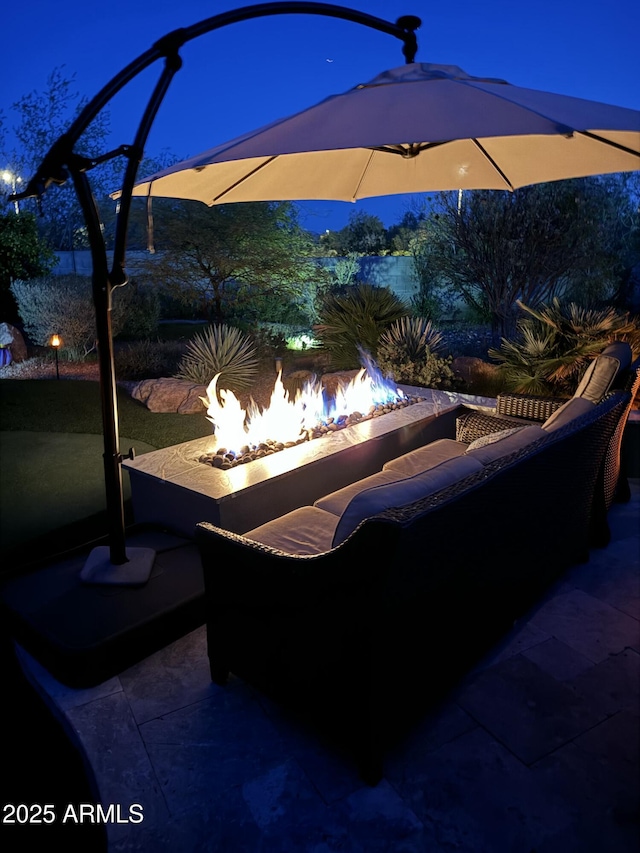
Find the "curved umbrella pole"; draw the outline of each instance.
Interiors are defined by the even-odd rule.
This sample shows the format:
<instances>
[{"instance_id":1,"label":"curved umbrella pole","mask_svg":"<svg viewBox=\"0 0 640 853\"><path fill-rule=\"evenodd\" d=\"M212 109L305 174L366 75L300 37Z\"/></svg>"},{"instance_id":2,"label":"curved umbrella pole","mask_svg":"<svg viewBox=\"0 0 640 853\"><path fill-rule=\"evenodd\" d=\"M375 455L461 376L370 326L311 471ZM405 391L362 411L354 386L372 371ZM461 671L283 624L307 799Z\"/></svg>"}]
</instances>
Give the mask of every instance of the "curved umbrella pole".
<instances>
[{"instance_id":1,"label":"curved umbrella pole","mask_svg":"<svg viewBox=\"0 0 640 853\"><path fill-rule=\"evenodd\" d=\"M71 177L85 219L92 258L92 288L96 319L103 427L106 503L109 522L109 546L94 547L81 573L84 582L140 585L147 581L153 567L154 553L151 548L126 548L121 464L123 460L119 447L118 415L111 319L111 297L114 288L126 284L126 240L134 183L150 130L173 77L181 67L180 48L186 43L207 33L241 21L282 14L306 14L326 16L351 21L394 36L403 42L403 53L407 63L413 63L417 47L415 32L422 22L415 16L402 16L395 24L350 8L315 2L273 2L244 7L216 15L189 27L176 30L163 37L115 76L84 108L66 132L52 146L22 193L9 196L14 201L32 197L40 198L51 184L63 184ZM73 152L78 140L91 122L120 90L156 61L165 59L165 65L147 105L137 131L133 145L124 145L97 158L85 158ZM113 260L110 272L98 211L87 174L96 165L119 156L127 158L117 218Z\"/></svg>"}]
</instances>

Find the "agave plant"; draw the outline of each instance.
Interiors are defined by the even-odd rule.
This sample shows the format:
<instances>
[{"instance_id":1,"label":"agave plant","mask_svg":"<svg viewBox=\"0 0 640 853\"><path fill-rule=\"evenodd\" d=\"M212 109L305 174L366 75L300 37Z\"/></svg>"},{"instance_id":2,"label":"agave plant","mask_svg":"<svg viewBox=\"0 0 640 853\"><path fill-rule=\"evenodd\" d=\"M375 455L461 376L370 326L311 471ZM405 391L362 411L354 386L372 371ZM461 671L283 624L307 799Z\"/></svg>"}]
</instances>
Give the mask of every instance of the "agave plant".
<instances>
[{"instance_id":1,"label":"agave plant","mask_svg":"<svg viewBox=\"0 0 640 853\"><path fill-rule=\"evenodd\" d=\"M572 394L588 364L613 340L624 340L629 343L636 358L640 353L640 322L613 308L589 309L573 303L564 304L557 297L548 305L543 305L537 310L520 303L520 307L529 315L519 321L517 337L514 341L503 340L499 349L489 351L490 356L499 362L508 389L520 393Z\"/></svg>"},{"instance_id":2,"label":"agave plant","mask_svg":"<svg viewBox=\"0 0 640 853\"><path fill-rule=\"evenodd\" d=\"M426 349L433 353L439 350L443 342L442 334L433 326L431 321L420 317L413 317L405 316L394 322L380 337L379 348L391 345L405 354L406 358L414 360L424 358Z\"/></svg>"},{"instance_id":3,"label":"agave plant","mask_svg":"<svg viewBox=\"0 0 640 853\"><path fill-rule=\"evenodd\" d=\"M365 284L350 287L345 294L330 294L325 300L321 314L320 325L314 329L322 344L331 356L332 366L338 369L349 369L358 367L360 363L359 351L363 350L375 358L379 339L382 332L392 323L408 313L407 305L389 289Z\"/></svg>"},{"instance_id":4,"label":"agave plant","mask_svg":"<svg viewBox=\"0 0 640 853\"><path fill-rule=\"evenodd\" d=\"M396 321L381 335L378 347L378 363L383 372L394 377L395 381L423 387L440 388L450 388L454 383L454 376L451 366L452 359L440 357L437 352L443 342L442 334L434 328L431 322L420 317L403 317Z\"/></svg>"},{"instance_id":5,"label":"agave plant","mask_svg":"<svg viewBox=\"0 0 640 853\"><path fill-rule=\"evenodd\" d=\"M195 334L187 345L187 350L180 362L175 377L207 385L217 373L221 374L217 387L239 390L250 386L257 372L258 362L255 346L250 337L236 328L222 324L210 325L201 332Z\"/></svg>"}]
</instances>

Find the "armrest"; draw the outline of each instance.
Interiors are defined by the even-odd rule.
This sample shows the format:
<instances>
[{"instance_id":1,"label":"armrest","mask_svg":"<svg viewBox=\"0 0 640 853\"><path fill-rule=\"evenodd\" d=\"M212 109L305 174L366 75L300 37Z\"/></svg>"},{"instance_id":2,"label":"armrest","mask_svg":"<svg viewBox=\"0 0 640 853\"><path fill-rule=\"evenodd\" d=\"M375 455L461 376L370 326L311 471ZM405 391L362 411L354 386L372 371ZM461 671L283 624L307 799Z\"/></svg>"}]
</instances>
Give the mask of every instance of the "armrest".
<instances>
[{"instance_id":1,"label":"armrest","mask_svg":"<svg viewBox=\"0 0 640 853\"><path fill-rule=\"evenodd\" d=\"M472 410L459 416L456 421L456 441L468 444L485 435L518 426L519 420L512 418L502 417L496 414L485 413Z\"/></svg>"},{"instance_id":2,"label":"armrest","mask_svg":"<svg viewBox=\"0 0 640 853\"><path fill-rule=\"evenodd\" d=\"M549 397L521 394L500 394L497 398L496 414L505 416L543 422L555 411L566 402L565 398Z\"/></svg>"},{"instance_id":3,"label":"armrest","mask_svg":"<svg viewBox=\"0 0 640 853\"><path fill-rule=\"evenodd\" d=\"M337 590L374 583L386 572L385 561L394 547L398 528L382 520L364 523L340 545L324 553L310 556L291 555L205 522L197 524L195 537L202 559L206 593L221 600L242 602L243 606L260 609L267 607L299 607L324 595L333 595Z\"/></svg>"},{"instance_id":4,"label":"armrest","mask_svg":"<svg viewBox=\"0 0 640 853\"><path fill-rule=\"evenodd\" d=\"M498 395L495 411L486 413L473 410L459 416L456 422L456 440L465 443L469 443L485 435L515 426L523 422L543 423L559 408L565 403L566 399L554 397L547 397L514 393Z\"/></svg>"}]
</instances>

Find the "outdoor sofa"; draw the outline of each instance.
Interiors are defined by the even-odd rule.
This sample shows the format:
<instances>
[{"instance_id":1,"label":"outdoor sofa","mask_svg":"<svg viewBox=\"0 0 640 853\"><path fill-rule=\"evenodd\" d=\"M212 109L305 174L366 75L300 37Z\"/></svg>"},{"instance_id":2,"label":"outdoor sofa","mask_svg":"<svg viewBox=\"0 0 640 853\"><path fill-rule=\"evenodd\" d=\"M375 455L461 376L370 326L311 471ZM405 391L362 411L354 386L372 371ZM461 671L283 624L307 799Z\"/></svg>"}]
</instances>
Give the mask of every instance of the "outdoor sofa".
<instances>
[{"instance_id":1,"label":"outdoor sofa","mask_svg":"<svg viewBox=\"0 0 640 853\"><path fill-rule=\"evenodd\" d=\"M445 438L386 463L382 471L239 536L204 522L197 526L196 538L204 570L208 649L212 679L223 685L230 672L327 728L356 756L362 776L372 784L381 778L383 753L393 738L435 701L486 649L500 637L569 563L587 560L596 514L603 510L598 494L610 444L631 403L629 390L606 391L601 401L569 400L542 425L517 424L470 444Z\"/></svg>"}]
</instances>

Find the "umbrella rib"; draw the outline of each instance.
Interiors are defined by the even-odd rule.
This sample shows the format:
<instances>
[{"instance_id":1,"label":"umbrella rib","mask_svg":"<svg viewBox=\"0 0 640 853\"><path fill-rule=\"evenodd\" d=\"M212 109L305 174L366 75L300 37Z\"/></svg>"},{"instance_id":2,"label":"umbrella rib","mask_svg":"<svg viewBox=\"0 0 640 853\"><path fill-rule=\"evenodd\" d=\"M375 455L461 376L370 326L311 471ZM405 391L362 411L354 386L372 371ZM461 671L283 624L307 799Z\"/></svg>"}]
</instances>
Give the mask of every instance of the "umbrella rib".
<instances>
[{"instance_id":1,"label":"umbrella rib","mask_svg":"<svg viewBox=\"0 0 640 853\"><path fill-rule=\"evenodd\" d=\"M505 182L510 191L514 191L515 189L511 182L501 168L497 164L496 162L490 155L477 139L473 138L472 141L486 159Z\"/></svg>"},{"instance_id":2,"label":"umbrella rib","mask_svg":"<svg viewBox=\"0 0 640 853\"><path fill-rule=\"evenodd\" d=\"M361 174L356 187L355 188L355 192L352 197L354 201L357 199L360 188L372 161L373 157L375 153L375 150L370 150L370 153L366 163L362 170Z\"/></svg>"},{"instance_id":3,"label":"umbrella rib","mask_svg":"<svg viewBox=\"0 0 640 853\"><path fill-rule=\"evenodd\" d=\"M266 166L275 160L278 155L273 155L264 162L260 164L225 189L213 198L211 204L214 204L237 187L246 181Z\"/></svg>"},{"instance_id":4,"label":"umbrella rib","mask_svg":"<svg viewBox=\"0 0 640 853\"><path fill-rule=\"evenodd\" d=\"M640 151L628 147L614 141L610 140L588 131L576 131L576 133L598 142L615 148L625 153L627 153L640 158Z\"/></svg>"},{"instance_id":5,"label":"umbrella rib","mask_svg":"<svg viewBox=\"0 0 640 853\"><path fill-rule=\"evenodd\" d=\"M548 121L553 122L556 126L557 132L562 133L570 134L574 132L576 128L557 121L548 114L532 107L525 106L513 98L509 97L509 88L510 84L505 83L506 88L505 93L500 93L488 90L474 83L474 81L464 80L457 80L456 82L497 99L504 101L520 109L524 109L528 112Z\"/></svg>"}]
</instances>

